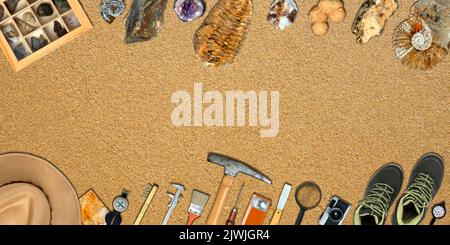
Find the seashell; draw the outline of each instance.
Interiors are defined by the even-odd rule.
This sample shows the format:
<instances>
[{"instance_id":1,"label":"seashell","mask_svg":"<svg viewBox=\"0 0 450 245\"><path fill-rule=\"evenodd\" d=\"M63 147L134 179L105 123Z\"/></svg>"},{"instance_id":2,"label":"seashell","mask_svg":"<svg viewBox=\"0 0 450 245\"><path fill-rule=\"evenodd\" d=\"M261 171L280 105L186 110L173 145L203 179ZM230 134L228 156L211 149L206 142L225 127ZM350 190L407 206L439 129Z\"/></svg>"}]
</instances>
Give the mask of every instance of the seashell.
<instances>
[{"instance_id":1,"label":"seashell","mask_svg":"<svg viewBox=\"0 0 450 245\"><path fill-rule=\"evenodd\" d=\"M411 18L403 21L394 31L392 42L394 48L395 56L405 64L414 69L418 69L427 70L431 68L444 58L448 52L448 47L443 47L435 42L434 33L426 22L419 16L412 16Z\"/></svg>"},{"instance_id":2,"label":"seashell","mask_svg":"<svg viewBox=\"0 0 450 245\"><path fill-rule=\"evenodd\" d=\"M450 40L450 1L446 0L421 0L412 5L411 12L415 15L420 16L427 24L433 32L433 41L437 44L443 47L449 48Z\"/></svg>"},{"instance_id":3,"label":"seashell","mask_svg":"<svg viewBox=\"0 0 450 245\"><path fill-rule=\"evenodd\" d=\"M381 34L388 19L394 14L398 7L397 0L366 0L359 9L355 17L354 21L352 25L352 31L355 35L358 42L361 43L366 43L372 38Z\"/></svg>"},{"instance_id":4,"label":"seashell","mask_svg":"<svg viewBox=\"0 0 450 245\"><path fill-rule=\"evenodd\" d=\"M219 0L211 10L195 34L193 41L195 51L203 62L208 66L213 67L217 67L226 64L230 64L234 62L240 47L246 36L251 19L252 13L252 0Z\"/></svg>"},{"instance_id":5,"label":"seashell","mask_svg":"<svg viewBox=\"0 0 450 245\"><path fill-rule=\"evenodd\" d=\"M162 29L164 13L167 5L167 0L134 0L132 4L131 9L125 22L126 32L125 42L128 44L132 43L145 41L150 40L158 36Z\"/></svg>"},{"instance_id":6,"label":"seashell","mask_svg":"<svg viewBox=\"0 0 450 245\"><path fill-rule=\"evenodd\" d=\"M293 0L275 0L270 7L267 19L271 24L277 27L282 30L283 30L294 22L298 11L297 3Z\"/></svg>"}]
</instances>

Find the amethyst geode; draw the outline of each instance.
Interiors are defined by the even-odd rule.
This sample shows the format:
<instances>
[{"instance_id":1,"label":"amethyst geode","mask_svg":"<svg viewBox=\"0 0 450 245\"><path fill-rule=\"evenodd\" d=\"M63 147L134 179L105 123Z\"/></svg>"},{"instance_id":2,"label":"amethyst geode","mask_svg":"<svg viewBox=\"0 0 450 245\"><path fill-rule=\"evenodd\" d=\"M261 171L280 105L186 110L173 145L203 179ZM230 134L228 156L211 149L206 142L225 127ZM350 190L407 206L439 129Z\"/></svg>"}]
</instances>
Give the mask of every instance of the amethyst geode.
<instances>
[{"instance_id":1,"label":"amethyst geode","mask_svg":"<svg viewBox=\"0 0 450 245\"><path fill-rule=\"evenodd\" d=\"M185 22L189 22L200 17L204 14L205 10L205 4L203 0L176 0L174 5L174 9L177 15L181 21Z\"/></svg>"}]
</instances>

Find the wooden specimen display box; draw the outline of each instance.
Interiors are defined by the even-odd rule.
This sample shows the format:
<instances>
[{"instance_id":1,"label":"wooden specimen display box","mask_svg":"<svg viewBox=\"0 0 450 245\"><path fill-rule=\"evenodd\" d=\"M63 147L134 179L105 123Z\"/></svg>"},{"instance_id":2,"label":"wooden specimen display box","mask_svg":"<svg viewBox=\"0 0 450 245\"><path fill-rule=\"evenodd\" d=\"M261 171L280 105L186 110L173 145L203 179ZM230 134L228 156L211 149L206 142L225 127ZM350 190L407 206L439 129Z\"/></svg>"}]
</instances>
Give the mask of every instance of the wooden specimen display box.
<instances>
[{"instance_id":1,"label":"wooden specimen display box","mask_svg":"<svg viewBox=\"0 0 450 245\"><path fill-rule=\"evenodd\" d=\"M85 32L92 29L92 25L80 4L77 0L0 0L0 46L4 53L12 68L16 72L24 68L33 62L37 61L54 50Z\"/></svg>"}]
</instances>

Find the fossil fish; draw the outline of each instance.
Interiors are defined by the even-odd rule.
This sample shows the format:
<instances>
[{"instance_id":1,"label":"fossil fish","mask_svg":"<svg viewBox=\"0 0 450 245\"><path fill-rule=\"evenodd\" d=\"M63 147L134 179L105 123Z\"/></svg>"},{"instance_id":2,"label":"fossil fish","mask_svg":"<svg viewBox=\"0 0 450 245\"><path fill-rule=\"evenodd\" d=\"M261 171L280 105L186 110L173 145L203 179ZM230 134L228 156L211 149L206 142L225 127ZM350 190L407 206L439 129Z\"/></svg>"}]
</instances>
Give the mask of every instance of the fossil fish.
<instances>
[{"instance_id":1,"label":"fossil fish","mask_svg":"<svg viewBox=\"0 0 450 245\"><path fill-rule=\"evenodd\" d=\"M355 35L358 42L361 43L366 43L372 38L381 34L388 19L394 14L398 7L397 0L366 0L359 9L356 15L352 25L352 31Z\"/></svg>"},{"instance_id":2,"label":"fossil fish","mask_svg":"<svg viewBox=\"0 0 450 245\"><path fill-rule=\"evenodd\" d=\"M413 16L409 19L404 21L395 29L392 41L396 57L404 64L408 65L410 68L415 69L427 70L431 68L444 58L448 52L448 47L444 47L437 43L433 32L427 23L419 16Z\"/></svg>"},{"instance_id":3,"label":"fossil fish","mask_svg":"<svg viewBox=\"0 0 450 245\"><path fill-rule=\"evenodd\" d=\"M202 61L208 66L213 67L217 67L225 64L229 64L233 63L239 51L239 49L247 33L249 25L251 21L252 11L252 0L219 0L209 13L195 34L193 41L195 51Z\"/></svg>"},{"instance_id":4,"label":"fossil fish","mask_svg":"<svg viewBox=\"0 0 450 245\"><path fill-rule=\"evenodd\" d=\"M125 41L127 44L137 42L146 41L158 36L161 31L163 23L163 17L165 9L167 4L167 0L134 0L129 14L126 20L125 27L126 25L126 34Z\"/></svg>"}]
</instances>

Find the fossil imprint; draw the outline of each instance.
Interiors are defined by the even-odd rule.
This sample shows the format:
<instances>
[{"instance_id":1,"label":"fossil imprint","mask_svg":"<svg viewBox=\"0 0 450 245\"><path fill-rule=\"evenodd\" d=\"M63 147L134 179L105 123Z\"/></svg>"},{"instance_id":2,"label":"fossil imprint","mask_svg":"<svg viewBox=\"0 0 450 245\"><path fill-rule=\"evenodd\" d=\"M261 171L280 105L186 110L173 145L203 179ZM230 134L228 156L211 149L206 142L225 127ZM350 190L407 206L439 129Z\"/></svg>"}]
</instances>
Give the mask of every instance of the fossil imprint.
<instances>
[{"instance_id":1,"label":"fossil imprint","mask_svg":"<svg viewBox=\"0 0 450 245\"><path fill-rule=\"evenodd\" d=\"M251 0L219 0L211 10L195 34L193 41L195 51L202 61L209 67L216 67L227 64L233 63L246 36L251 19L253 5Z\"/></svg>"}]
</instances>

